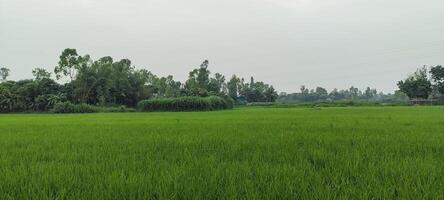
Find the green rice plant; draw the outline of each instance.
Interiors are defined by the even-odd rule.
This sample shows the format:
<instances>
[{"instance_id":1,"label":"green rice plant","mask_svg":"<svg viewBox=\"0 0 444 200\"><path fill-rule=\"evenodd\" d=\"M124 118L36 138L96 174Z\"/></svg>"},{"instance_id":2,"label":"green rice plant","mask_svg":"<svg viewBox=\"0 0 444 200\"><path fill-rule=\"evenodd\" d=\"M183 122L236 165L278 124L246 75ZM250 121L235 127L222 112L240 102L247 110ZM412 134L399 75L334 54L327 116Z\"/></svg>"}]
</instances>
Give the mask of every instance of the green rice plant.
<instances>
[{"instance_id":1,"label":"green rice plant","mask_svg":"<svg viewBox=\"0 0 444 200\"><path fill-rule=\"evenodd\" d=\"M373 107L301 107L297 108L247 107L211 112L180 112L57 114L0 114L0 199L228 199L444 199L444 106L424 107Z\"/></svg>"}]
</instances>

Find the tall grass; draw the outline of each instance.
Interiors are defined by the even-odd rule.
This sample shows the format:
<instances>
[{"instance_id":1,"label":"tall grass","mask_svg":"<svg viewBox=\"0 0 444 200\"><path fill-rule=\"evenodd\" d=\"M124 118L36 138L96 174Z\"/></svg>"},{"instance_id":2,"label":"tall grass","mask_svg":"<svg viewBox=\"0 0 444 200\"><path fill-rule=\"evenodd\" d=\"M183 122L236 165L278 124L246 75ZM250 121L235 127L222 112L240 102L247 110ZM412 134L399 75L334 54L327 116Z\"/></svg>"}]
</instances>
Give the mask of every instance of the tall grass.
<instances>
[{"instance_id":1,"label":"tall grass","mask_svg":"<svg viewBox=\"0 0 444 200\"><path fill-rule=\"evenodd\" d=\"M0 115L0 199L444 199L444 191L444 107L347 107L343 108L289 108L285 109L263 108L246 108L214 112L162 113L106 113L53 115L45 114L10 114Z\"/></svg>"}]
</instances>

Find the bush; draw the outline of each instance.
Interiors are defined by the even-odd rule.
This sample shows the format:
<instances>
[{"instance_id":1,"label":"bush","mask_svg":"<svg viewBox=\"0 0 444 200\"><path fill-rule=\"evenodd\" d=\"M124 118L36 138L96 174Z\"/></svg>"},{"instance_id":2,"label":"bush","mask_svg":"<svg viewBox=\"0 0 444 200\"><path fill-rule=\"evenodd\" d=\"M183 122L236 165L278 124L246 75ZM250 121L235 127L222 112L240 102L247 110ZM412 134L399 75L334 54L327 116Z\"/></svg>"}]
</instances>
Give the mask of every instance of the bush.
<instances>
[{"instance_id":1,"label":"bush","mask_svg":"<svg viewBox=\"0 0 444 200\"><path fill-rule=\"evenodd\" d=\"M64 102L60 103L57 103L52 110L52 112L57 113L89 113L98 112L98 109L94 107L87 104L73 104L70 102Z\"/></svg>"},{"instance_id":2,"label":"bush","mask_svg":"<svg viewBox=\"0 0 444 200\"><path fill-rule=\"evenodd\" d=\"M227 95L226 94L223 98L225 101L227 108L225 109L233 109L235 104L236 103L234 99Z\"/></svg>"},{"instance_id":3,"label":"bush","mask_svg":"<svg viewBox=\"0 0 444 200\"><path fill-rule=\"evenodd\" d=\"M147 100L142 101L138 103L139 110L147 112L152 111L206 111L226 109L233 109L233 101L228 100L229 97L225 98L220 97L216 96L205 97L201 97L187 96L189 97L167 98L159 98Z\"/></svg>"}]
</instances>

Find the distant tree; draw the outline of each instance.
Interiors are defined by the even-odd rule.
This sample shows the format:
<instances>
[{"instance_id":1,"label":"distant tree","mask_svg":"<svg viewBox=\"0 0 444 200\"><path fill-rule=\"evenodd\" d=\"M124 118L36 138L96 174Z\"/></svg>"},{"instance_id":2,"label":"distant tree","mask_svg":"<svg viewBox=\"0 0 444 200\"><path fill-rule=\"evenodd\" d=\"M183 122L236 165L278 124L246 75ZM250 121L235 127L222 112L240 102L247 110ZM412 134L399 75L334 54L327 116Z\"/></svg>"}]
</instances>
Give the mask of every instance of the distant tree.
<instances>
[{"instance_id":1,"label":"distant tree","mask_svg":"<svg viewBox=\"0 0 444 200\"><path fill-rule=\"evenodd\" d=\"M199 72L197 75L196 79L199 86L199 87L204 88L208 86L209 80L210 71L208 70L209 62L208 60L204 60L202 64L200 65Z\"/></svg>"},{"instance_id":2,"label":"distant tree","mask_svg":"<svg viewBox=\"0 0 444 200\"><path fill-rule=\"evenodd\" d=\"M0 81L5 81L9 75L10 71L11 70L5 67L1 67L3 68L0 68Z\"/></svg>"},{"instance_id":3,"label":"distant tree","mask_svg":"<svg viewBox=\"0 0 444 200\"><path fill-rule=\"evenodd\" d=\"M175 81L173 77L174 76L168 75L170 76L158 78L155 84L156 89L157 93L156 91L157 96L164 97L177 97L181 95L181 84L179 81Z\"/></svg>"},{"instance_id":4,"label":"distant tree","mask_svg":"<svg viewBox=\"0 0 444 200\"><path fill-rule=\"evenodd\" d=\"M215 75L214 73L214 77L210 78L208 86L208 90L211 96L212 95L218 95L220 96L226 93L226 88L225 77L221 74L220 73L216 73Z\"/></svg>"},{"instance_id":5,"label":"distant tree","mask_svg":"<svg viewBox=\"0 0 444 200\"><path fill-rule=\"evenodd\" d=\"M241 80L235 75L234 74L228 82L227 85L228 90L228 94L232 99L236 100L238 98L239 92L241 85Z\"/></svg>"},{"instance_id":6,"label":"distant tree","mask_svg":"<svg viewBox=\"0 0 444 200\"><path fill-rule=\"evenodd\" d=\"M46 69L40 68L36 68L32 70L32 73L36 80L49 79L51 77L51 73L46 71Z\"/></svg>"},{"instance_id":7,"label":"distant tree","mask_svg":"<svg viewBox=\"0 0 444 200\"><path fill-rule=\"evenodd\" d=\"M241 79L241 83L240 84L242 89L241 89L239 93L243 99L244 97L247 102L274 102L277 98L278 97L277 93L274 89L273 86L268 85L263 82L255 82L253 77L250 78L250 83L246 84L243 83L243 79Z\"/></svg>"},{"instance_id":8,"label":"distant tree","mask_svg":"<svg viewBox=\"0 0 444 200\"><path fill-rule=\"evenodd\" d=\"M188 79L185 83L185 88L187 92L189 95L202 96L208 96L208 88L210 80L210 72L208 69L209 61L205 60L200 66L198 69L195 69L189 73L189 77Z\"/></svg>"},{"instance_id":9,"label":"distant tree","mask_svg":"<svg viewBox=\"0 0 444 200\"><path fill-rule=\"evenodd\" d=\"M308 94L309 93L309 89L305 87L307 86L303 85L300 87L300 93L303 94Z\"/></svg>"},{"instance_id":10,"label":"distant tree","mask_svg":"<svg viewBox=\"0 0 444 200\"><path fill-rule=\"evenodd\" d=\"M76 49L74 49L66 48L62 53L59 58L58 66L55 67L54 72L56 74L56 78L59 79L63 76L65 76L69 77L71 81L75 79L76 73L76 72L85 62L89 60L89 56L88 55L83 58L83 57L78 55Z\"/></svg>"},{"instance_id":11,"label":"distant tree","mask_svg":"<svg viewBox=\"0 0 444 200\"><path fill-rule=\"evenodd\" d=\"M255 83L253 75L251 78L250 76L250 85L249 83L250 88L254 88L255 87Z\"/></svg>"},{"instance_id":12,"label":"distant tree","mask_svg":"<svg viewBox=\"0 0 444 200\"><path fill-rule=\"evenodd\" d=\"M427 71L426 66L422 68L418 69L415 73L411 75L406 79L398 82L398 86L401 92L405 93L409 98L420 98L427 99L431 93L432 91L432 85L427 75Z\"/></svg>"},{"instance_id":13,"label":"distant tree","mask_svg":"<svg viewBox=\"0 0 444 200\"><path fill-rule=\"evenodd\" d=\"M329 94L329 98L332 100L340 99L341 97L339 96L340 94L337 88L334 88Z\"/></svg>"},{"instance_id":14,"label":"distant tree","mask_svg":"<svg viewBox=\"0 0 444 200\"><path fill-rule=\"evenodd\" d=\"M355 86L351 86L349 90L349 92L351 99L358 99L359 97L362 93L359 89L354 87Z\"/></svg>"},{"instance_id":15,"label":"distant tree","mask_svg":"<svg viewBox=\"0 0 444 200\"><path fill-rule=\"evenodd\" d=\"M430 71L431 77L434 83L434 87L436 90L440 95L444 95L444 67L441 66L441 65L437 65L439 66L431 67Z\"/></svg>"},{"instance_id":16,"label":"distant tree","mask_svg":"<svg viewBox=\"0 0 444 200\"><path fill-rule=\"evenodd\" d=\"M324 100L328 98L328 92L325 88L321 87L317 87L315 90L315 94L318 100Z\"/></svg>"},{"instance_id":17,"label":"distant tree","mask_svg":"<svg viewBox=\"0 0 444 200\"><path fill-rule=\"evenodd\" d=\"M369 87L368 86L364 92L363 97L363 98L369 100L367 99L371 99L377 96L377 94L378 94L376 89L372 89Z\"/></svg>"},{"instance_id":18,"label":"distant tree","mask_svg":"<svg viewBox=\"0 0 444 200\"><path fill-rule=\"evenodd\" d=\"M265 89L264 94L266 103L267 102L275 102L277 100L278 96L277 92L274 88L273 86L269 86Z\"/></svg>"}]
</instances>

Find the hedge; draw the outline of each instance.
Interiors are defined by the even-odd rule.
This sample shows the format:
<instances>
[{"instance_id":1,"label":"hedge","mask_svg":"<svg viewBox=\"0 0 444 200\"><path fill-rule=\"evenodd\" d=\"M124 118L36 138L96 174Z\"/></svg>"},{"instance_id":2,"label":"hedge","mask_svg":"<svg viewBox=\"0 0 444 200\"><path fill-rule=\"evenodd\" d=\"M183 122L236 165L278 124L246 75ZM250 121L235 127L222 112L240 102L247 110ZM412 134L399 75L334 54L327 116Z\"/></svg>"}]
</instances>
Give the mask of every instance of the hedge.
<instances>
[{"instance_id":1,"label":"hedge","mask_svg":"<svg viewBox=\"0 0 444 200\"><path fill-rule=\"evenodd\" d=\"M218 96L202 97L188 96L189 97L167 98L159 98L147 100L144 100L138 103L138 109L145 112L158 111L172 111L176 112L181 111L207 111L227 109L232 109L234 104L233 100L229 97L222 98Z\"/></svg>"}]
</instances>

